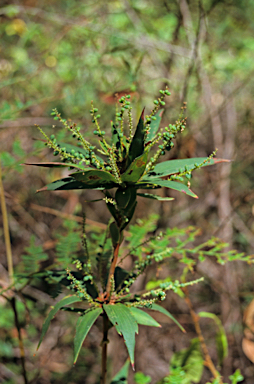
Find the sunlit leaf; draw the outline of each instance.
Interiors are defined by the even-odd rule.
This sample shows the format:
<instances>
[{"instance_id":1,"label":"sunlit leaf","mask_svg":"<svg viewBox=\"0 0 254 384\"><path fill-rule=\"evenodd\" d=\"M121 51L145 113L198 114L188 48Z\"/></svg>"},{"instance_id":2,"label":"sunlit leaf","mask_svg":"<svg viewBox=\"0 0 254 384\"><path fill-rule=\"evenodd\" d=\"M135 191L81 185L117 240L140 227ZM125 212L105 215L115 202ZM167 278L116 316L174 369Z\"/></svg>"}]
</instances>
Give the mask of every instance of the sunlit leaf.
<instances>
[{"instance_id":1,"label":"sunlit leaf","mask_svg":"<svg viewBox=\"0 0 254 384\"><path fill-rule=\"evenodd\" d=\"M114 177L113 175L108 172L101 170L93 170L89 169L81 172L76 172L70 175L70 176L74 178L78 181L80 181L88 185L94 186L98 186L101 184L109 183L113 183L117 184L117 182Z\"/></svg>"},{"instance_id":2,"label":"sunlit leaf","mask_svg":"<svg viewBox=\"0 0 254 384\"><path fill-rule=\"evenodd\" d=\"M77 323L76 332L74 339L74 364L76 363L80 350L85 339L89 331L96 320L103 311L101 307L88 311L84 316L80 316Z\"/></svg>"},{"instance_id":3,"label":"sunlit leaf","mask_svg":"<svg viewBox=\"0 0 254 384\"><path fill-rule=\"evenodd\" d=\"M176 174L180 172L180 170L185 171L191 170L196 167L194 166L199 166L208 158L202 157L204 158L195 158L185 159L171 160L160 163L156 165L155 165L154 169L145 175L142 180L147 180L147 181L151 178L155 178L168 176L174 174ZM227 162L230 160L220 159L211 159L205 163L202 167L215 164L222 162Z\"/></svg>"},{"instance_id":4,"label":"sunlit leaf","mask_svg":"<svg viewBox=\"0 0 254 384\"><path fill-rule=\"evenodd\" d=\"M147 143L151 141L152 141L156 134L159 128L161 120L164 110L162 109L155 114L156 120L151 120L149 132L148 133L145 142L146 140L146 144Z\"/></svg>"},{"instance_id":5,"label":"sunlit leaf","mask_svg":"<svg viewBox=\"0 0 254 384\"><path fill-rule=\"evenodd\" d=\"M65 297L57 303L49 313L43 324L41 336L38 344L37 349L38 349L49 327L50 323L50 322L54 317L58 310L67 305L73 304L73 303L82 301L81 299L76 296L67 296Z\"/></svg>"},{"instance_id":6,"label":"sunlit leaf","mask_svg":"<svg viewBox=\"0 0 254 384\"><path fill-rule=\"evenodd\" d=\"M167 180L164 180L155 178L151 178L150 182L147 185L143 183L138 184L143 190L143 188L152 189L158 187L164 187L182 192L195 198L198 198L198 196L194 193L185 185L179 182Z\"/></svg>"},{"instance_id":7,"label":"sunlit leaf","mask_svg":"<svg viewBox=\"0 0 254 384\"><path fill-rule=\"evenodd\" d=\"M142 325L158 327L161 327L161 325L148 314L142 310L138 308L134 307L129 307L130 310L132 314L136 320L138 324Z\"/></svg>"},{"instance_id":8,"label":"sunlit leaf","mask_svg":"<svg viewBox=\"0 0 254 384\"><path fill-rule=\"evenodd\" d=\"M138 333L138 325L136 320L132 314L129 308L124 305L120 303L113 305L103 305L104 309L107 314L109 319L116 328L118 333L123 336L131 361L132 367L134 367L134 356L135 338L135 334Z\"/></svg>"},{"instance_id":9,"label":"sunlit leaf","mask_svg":"<svg viewBox=\"0 0 254 384\"><path fill-rule=\"evenodd\" d=\"M145 170L147 161L148 154L149 153L145 152L143 154L134 159L134 160L130 165L124 174L121 175L121 180L124 182L136 182L140 179L143 174Z\"/></svg>"},{"instance_id":10,"label":"sunlit leaf","mask_svg":"<svg viewBox=\"0 0 254 384\"><path fill-rule=\"evenodd\" d=\"M130 145L128 157L129 159L129 164L131 164L135 158L136 158L143 154L144 150L145 131L144 118L144 108L143 110L139 120L135 133L133 137Z\"/></svg>"}]
</instances>

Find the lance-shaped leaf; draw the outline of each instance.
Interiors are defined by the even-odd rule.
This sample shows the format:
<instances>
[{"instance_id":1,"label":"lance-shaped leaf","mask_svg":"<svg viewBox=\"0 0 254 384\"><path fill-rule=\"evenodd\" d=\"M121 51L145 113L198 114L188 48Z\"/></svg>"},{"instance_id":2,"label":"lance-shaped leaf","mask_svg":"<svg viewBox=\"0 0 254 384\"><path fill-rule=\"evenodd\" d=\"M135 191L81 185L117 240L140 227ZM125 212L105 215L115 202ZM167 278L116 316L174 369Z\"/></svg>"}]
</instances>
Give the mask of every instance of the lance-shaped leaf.
<instances>
[{"instance_id":1,"label":"lance-shaped leaf","mask_svg":"<svg viewBox=\"0 0 254 384\"><path fill-rule=\"evenodd\" d=\"M190 171L196 168L196 167L200 167L200 168L206 166L216 164L222 162L229 162L229 160L221 159L210 159L205 163L201 166L201 167L200 166L207 158L204 157L202 158L180 159L176 160L171 160L160 163L156 165L155 165L154 169L145 175L142 179L142 181L149 180L152 178L164 177L167 176L181 172L186 171Z\"/></svg>"},{"instance_id":2,"label":"lance-shaped leaf","mask_svg":"<svg viewBox=\"0 0 254 384\"><path fill-rule=\"evenodd\" d=\"M170 201L174 200L174 198L168 197L162 197L157 195L146 193L137 193L137 197L138 196L151 199L155 200L164 201Z\"/></svg>"},{"instance_id":3,"label":"lance-shaped leaf","mask_svg":"<svg viewBox=\"0 0 254 384\"><path fill-rule=\"evenodd\" d=\"M153 178L155 179L151 179L152 181L152 185L151 183L150 185L151 181L146 185L144 187L144 183L140 183L140 188L145 188L149 189L160 187L164 187L182 192L195 198L198 198L198 196L193 192L185 185L179 182L167 180L159 179Z\"/></svg>"},{"instance_id":4,"label":"lance-shaped leaf","mask_svg":"<svg viewBox=\"0 0 254 384\"><path fill-rule=\"evenodd\" d=\"M138 325L136 320L132 314L129 308L124 305L120 303L113 305L102 305L111 323L115 326L118 333L123 336L130 358L133 369L134 369L134 356L135 338L135 334L138 333Z\"/></svg>"},{"instance_id":5,"label":"lance-shaped leaf","mask_svg":"<svg viewBox=\"0 0 254 384\"><path fill-rule=\"evenodd\" d=\"M70 175L70 176L74 178L78 181L85 183L87 185L95 186L96 187L103 186L106 184L111 183L115 183L117 186L117 182L113 175L108 172L101 170L89 170L91 169L80 172L76 172Z\"/></svg>"},{"instance_id":6,"label":"lance-shaped leaf","mask_svg":"<svg viewBox=\"0 0 254 384\"><path fill-rule=\"evenodd\" d=\"M204 362L202 354L200 348L199 340L194 338L191 342L191 346L187 349L182 349L181 351L174 353L171 359L170 363L170 367L177 369L177 368L184 372L184 377L181 381L182 384L196 383L200 383L200 382L204 368Z\"/></svg>"},{"instance_id":7,"label":"lance-shaped leaf","mask_svg":"<svg viewBox=\"0 0 254 384\"><path fill-rule=\"evenodd\" d=\"M129 161L129 165L136 158L143 154L144 150L145 138L145 134L146 132L144 122L144 109L143 110L139 120L135 133L133 137L130 145L128 157Z\"/></svg>"},{"instance_id":8,"label":"lance-shaped leaf","mask_svg":"<svg viewBox=\"0 0 254 384\"><path fill-rule=\"evenodd\" d=\"M82 301L81 299L76 296L70 296L70 295L65 297L57 303L49 313L43 324L41 336L38 344L37 349L37 351L49 327L50 323L50 322L54 317L58 310L67 305L73 304L73 303Z\"/></svg>"},{"instance_id":9,"label":"lance-shaped leaf","mask_svg":"<svg viewBox=\"0 0 254 384\"><path fill-rule=\"evenodd\" d=\"M184 333L186 332L185 330L180 323L176 320L174 316L164 308L161 306L157 304L153 303L148 309L150 310L154 310L159 312L165 315L171 319Z\"/></svg>"},{"instance_id":10,"label":"lance-shaped leaf","mask_svg":"<svg viewBox=\"0 0 254 384\"><path fill-rule=\"evenodd\" d=\"M66 178L60 179L53 182L49 184L38 190L37 191L37 192L46 191L65 190L86 189L101 189L108 188L108 189L112 188L116 185L115 184L111 182L102 183L98 183L98 186L85 183L86 182L81 182L72 177L68 177Z\"/></svg>"},{"instance_id":11,"label":"lance-shaped leaf","mask_svg":"<svg viewBox=\"0 0 254 384\"><path fill-rule=\"evenodd\" d=\"M73 163L54 162L53 162L43 162L39 163L24 163L24 165L29 165L45 167L67 167L76 168L84 170L88 170L86 169L88 168L81 165ZM22 163L21 165L23 165Z\"/></svg>"},{"instance_id":12,"label":"lance-shaped leaf","mask_svg":"<svg viewBox=\"0 0 254 384\"><path fill-rule=\"evenodd\" d=\"M113 247L115 247L118 243L119 245L120 239L120 232L119 228L116 223L115 221L111 223L109 227L110 233L111 238Z\"/></svg>"},{"instance_id":13,"label":"lance-shaped leaf","mask_svg":"<svg viewBox=\"0 0 254 384\"><path fill-rule=\"evenodd\" d=\"M113 378L110 384L127 384L128 374L129 366L130 362L128 358L127 360L120 370Z\"/></svg>"},{"instance_id":14,"label":"lance-shaped leaf","mask_svg":"<svg viewBox=\"0 0 254 384\"><path fill-rule=\"evenodd\" d=\"M121 139L119 135L119 132L117 128L111 120L111 129L112 137L112 141L111 141L113 145L114 145L117 150L121 149Z\"/></svg>"},{"instance_id":15,"label":"lance-shaped leaf","mask_svg":"<svg viewBox=\"0 0 254 384\"><path fill-rule=\"evenodd\" d=\"M134 307L129 307L130 310L132 314L136 320L138 324L142 325L158 327L161 327L161 325L154 319L148 314L142 310L138 308Z\"/></svg>"},{"instance_id":16,"label":"lance-shaped leaf","mask_svg":"<svg viewBox=\"0 0 254 384\"><path fill-rule=\"evenodd\" d=\"M125 182L131 182L135 183L136 182L140 179L143 174L145 170L147 161L148 154L149 153L145 152L144 153L136 158L135 159L130 165L126 171L121 176L122 181Z\"/></svg>"},{"instance_id":17,"label":"lance-shaped leaf","mask_svg":"<svg viewBox=\"0 0 254 384\"><path fill-rule=\"evenodd\" d=\"M122 208L120 209L125 209L128 205L129 202L131 198L131 188L118 188L115 194L115 199L117 203L118 207Z\"/></svg>"},{"instance_id":18,"label":"lance-shaped leaf","mask_svg":"<svg viewBox=\"0 0 254 384\"><path fill-rule=\"evenodd\" d=\"M129 272L118 266L117 266L115 270L114 276L115 284L115 290L117 291L121 289L126 285L125 282L126 280L129 276Z\"/></svg>"},{"instance_id":19,"label":"lance-shaped leaf","mask_svg":"<svg viewBox=\"0 0 254 384\"><path fill-rule=\"evenodd\" d=\"M162 109L155 114L155 116L156 120L151 120L149 132L148 133L145 142L148 143L153 140L159 128L159 127L164 110Z\"/></svg>"},{"instance_id":20,"label":"lance-shaped leaf","mask_svg":"<svg viewBox=\"0 0 254 384\"><path fill-rule=\"evenodd\" d=\"M80 316L77 323L76 332L74 339L74 364L76 363L80 350L85 339L89 331L96 320L102 312L102 308L99 307L89 311L84 316Z\"/></svg>"}]
</instances>

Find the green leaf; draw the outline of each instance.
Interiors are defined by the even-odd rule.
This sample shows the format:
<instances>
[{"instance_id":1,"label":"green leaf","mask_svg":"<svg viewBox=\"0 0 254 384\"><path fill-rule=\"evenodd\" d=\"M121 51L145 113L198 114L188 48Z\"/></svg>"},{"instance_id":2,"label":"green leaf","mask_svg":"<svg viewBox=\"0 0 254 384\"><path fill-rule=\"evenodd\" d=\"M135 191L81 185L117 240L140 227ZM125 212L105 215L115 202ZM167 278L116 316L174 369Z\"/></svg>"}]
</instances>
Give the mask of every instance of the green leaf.
<instances>
[{"instance_id":1,"label":"green leaf","mask_svg":"<svg viewBox=\"0 0 254 384\"><path fill-rule=\"evenodd\" d=\"M115 147L118 151L121 147L121 140L119 134L119 132L117 128L111 120L111 125L112 141L112 145L113 143Z\"/></svg>"},{"instance_id":2,"label":"green leaf","mask_svg":"<svg viewBox=\"0 0 254 384\"><path fill-rule=\"evenodd\" d=\"M143 154L144 150L145 133L146 133L144 122L144 110L146 109L143 109L134 135L131 142L128 155L129 163L130 165L133 161L133 160Z\"/></svg>"},{"instance_id":3,"label":"green leaf","mask_svg":"<svg viewBox=\"0 0 254 384\"><path fill-rule=\"evenodd\" d=\"M76 172L70 175L70 176L74 178L78 181L80 181L87 184L87 185L96 186L104 185L108 183L113 183L117 184L117 182L113 175L108 172L101 170L93 170L89 169L81 172Z\"/></svg>"},{"instance_id":4,"label":"green leaf","mask_svg":"<svg viewBox=\"0 0 254 384\"><path fill-rule=\"evenodd\" d=\"M110 233L111 238L113 246L114 248L118 243L119 245L120 237L120 233L119 228L116 223L115 221L111 223L109 227Z\"/></svg>"},{"instance_id":5,"label":"green leaf","mask_svg":"<svg viewBox=\"0 0 254 384\"><path fill-rule=\"evenodd\" d=\"M120 188L118 188L115 194L115 199L117 203L118 207L122 208L122 209L126 208L131 198L131 189L129 188L124 188L126 189Z\"/></svg>"},{"instance_id":6,"label":"green leaf","mask_svg":"<svg viewBox=\"0 0 254 384\"><path fill-rule=\"evenodd\" d=\"M170 364L170 371L178 368L182 368L185 373L181 381L181 384L186 384L199 383L202 376L203 371L204 367L202 354L200 350L199 342L196 338L191 341L191 346L187 349L182 350L173 354Z\"/></svg>"},{"instance_id":7,"label":"green leaf","mask_svg":"<svg viewBox=\"0 0 254 384\"><path fill-rule=\"evenodd\" d=\"M244 378L241 374L240 370L238 368L234 373L234 374L229 376L229 378L232 382L232 384L238 384L236 383L240 382L244 380Z\"/></svg>"},{"instance_id":8,"label":"green leaf","mask_svg":"<svg viewBox=\"0 0 254 384\"><path fill-rule=\"evenodd\" d=\"M147 161L148 154L149 153L145 152L143 154L135 158L126 171L121 176L121 180L124 182L131 182L135 183L136 182L140 179L143 174L145 170Z\"/></svg>"},{"instance_id":9,"label":"green leaf","mask_svg":"<svg viewBox=\"0 0 254 384\"><path fill-rule=\"evenodd\" d=\"M43 324L41 336L38 344L37 349L37 351L49 327L50 323L50 322L54 317L58 310L67 305L82 301L81 299L76 296L70 296L70 295L65 297L57 303L49 313Z\"/></svg>"},{"instance_id":10,"label":"green leaf","mask_svg":"<svg viewBox=\"0 0 254 384\"><path fill-rule=\"evenodd\" d=\"M134 380L136 384L149 384L151 381L151 377L146 375L145 374L141 372L136 372L134 376Z\"/></svg>"},{"instance_id":11,"label":"green leaf","mask_svg":"<svg viewBox=\"0 0 254 384\"><path fill-rule=\"evenodd\" d=\"M198 196L194 193L185 185L179 182L167 180L157 179L153 178L149 183L146 187L147 189L151 189L155 187L165 187L171 189L178 190L176 191L182 192L195 198L198 198ZM140 188L144 188L143 184L140 184ZM153 184L151 184L151 181L152 181Z\"/></svg>"},{"instance_id":12,"label":"green leaf","mask_svg":"<svg viewBox=\"0 0 254 384\"><path fill-rule=\"evenodd\" d=\"M82 182L77 181L75 178L71 177L67 177L67 178L60 179L53 182L49 184L38 190L36 191L38 192L45 191L64 190L85 189L102 189L107 188L109 189L114 187L115 185L114 183L108 182L103 183L103 182L94 183L93 185Z\"/></svg>"},{"instance_id":13,"label":"green leaf","mask_svg":"<svg viewBox=\"0 0 254 384\"><path fill-rule=\"evenodd\" d=\"M96 320L103 311L102 308L98 307L100 308L93 309L86 313L84 316L80 316L77 323L76 332L74 339L74 364L76 363L80 350L85 339L89 331Z\"/></svg>"},{"instance_id":14,"label":"green leaf","mask_svg":"<svg viewBox=\"0 0 254 384\"><path fill-rule=\"evenodd\" d=\"M39 163L25 163L20 165L29 165L45 167L67 167L76 168L84 170L87 170L87 166L86 168L80 165L74 163L70 163L54 162L43 162Z\"/></svg>"},{"instance_id":15,"label":"green leaf","mask_svg":"<svg viewBox=\"0 0 254 384\"><path fill-rule=\"evenodd\" d=\"M162 109L155 114L156 120L151 120L149 132L148 133L145 142L148 143L153 140L159 128L159 127L164 110Z\"/></svg>"},{"instance_id":16,"label":"green leaf","mask_svg":"<svg viewBox=\"0 0 254 384\"><path fill-rule=\"evenodd\" d=\"M132 314L129 308L124 305L120 303L113 305L102 305L109 319L116 328L118 333L123 336L130 358L131 363L134 370L134 357L135 337L135 333L138 333L138 325L136 320Z\"/></svg>"},{"instance_id":17,"label":"green leaf","mask_svg":"<svg viewBox=\"0 0 254 384\"><path fill-rule=\"evenodd\" d=\"M173 315L164 308L161 306L157 304L153 303L148 309L150 310L154 310L159 312L165 315L171 319L184 333L186 332L185 330L179 322L175 319Z\"/></svg>"},{"instance_id":18,"label":"green leaf","mask_svg":"<svg viewBox=\"0 0 254 384\"><path fill-rule=\"evenodd\" d=\"M142 325L158 327L161 327L161 325L148 314L142 310L138 308L134 307L129 307L130 310L132 314L136 320L138 324Z\"/></svg>"},{"instance_id":19,"label":"green leaf","mask_svg":"<svg viewBox=\"0 0 254 384\"><path fill-rule=\"evenodd\" d=\"M156 165L155 166L153 170L146 174L142 180L142 181L147 180L147 181L152 178L164 177L170 175L179 173L179 170L182 169L188 171L189 169L189 171L193 170L196 166L200 166L207 158L204 157L202 158L180 159L176 160L171 160L160 163ZM227 162L230 160L220 159L211 159L203 165L201 167L216 164L222 162Z\"/></svg>"},{"instance_id":20,"label":"green leaf","mask_svg":"<svg viewBox=\"0 0 254 384\"><path fill-rule=\"evenodd\" d=\"M128 358L127 360L123 366L120 370L113 378L110 384L127 384L128 376L129 365L130 363Z\"/></svg>"},{"instance_id":21,"label":"green leaf","mask_svg":"<svg viewBox=\"0 0 254 384\"><path fill-rule=\"evenodd\" d=\"M121 289L125 286L124 282L129 276L129 272L118 266L115 269L114 277L115 283L115 290L117 291Z\"/></svg>"},{"instance_id":22,"label":"green leaf","mask_svg":"<svg viewBox=\"0 0 254 384\"><path fill-rule=\"evenodd\" d=\"M216 341L217 351L219 359L219 364L222 365L224 358L227 357L228 353L228 346L227 337L223 326L220 319L214 314L209 312L203 312L203 311L198 313L199 317L212 319L216 324L218 330L216 336Z\"/></svg>"},{"instance_id":23,"label":"green leaf","mask_svg":"<svg viewBox=\"0 0 254 384\"><path fill-rule=\"evenodd\" d=\"M174 198L168 197L162 197L157 195L146 193L137 193L137 197L138 196L150 199L162 201L170 201L174 200Z\"/></svg>"}]
</instances>

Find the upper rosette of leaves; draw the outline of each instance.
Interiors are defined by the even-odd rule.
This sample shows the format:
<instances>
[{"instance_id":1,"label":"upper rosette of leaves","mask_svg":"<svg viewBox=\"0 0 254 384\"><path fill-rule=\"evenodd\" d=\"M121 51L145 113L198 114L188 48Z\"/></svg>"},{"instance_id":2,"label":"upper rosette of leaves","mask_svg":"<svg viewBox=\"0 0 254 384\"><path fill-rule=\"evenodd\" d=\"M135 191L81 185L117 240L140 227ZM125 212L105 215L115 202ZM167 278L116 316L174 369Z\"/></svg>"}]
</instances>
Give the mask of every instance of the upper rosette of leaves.
<instances>
[{"instance_id":1,"label":"upper rosette of leaves","mask_svg":"<svg viewBox=\"0 0 254 384\"><path fill-rule=\"evenodd\" d=\"M61 162L48 162L32 164L49 167L69 167L71 171L69 176L55 181L39 190L99 189L104 191L106 202L119 227L121 210L128 222L135 208L137 195L153 199L164 199L153 194L145 193L137 193L137 189L156 189L164 187L186 193L193 197L198 198L190 189L190 178L193 170L222 161L213 159L214 154L207 158L201 158L174 160L166 161L158 163L161 157L174 146L173 140L177 134L185 129L186 120L183 116L185 106L183 107L179 118L175 123L160 129L160 124L163 111L161 107L165 106L165 97L170 95L169 90L160 90L160 97L154 101L154 107L149 115L145 115L144 108L134 131L133 124L130 96L121 97L117 106L115 121L111 123L111 140L106 140L104 131L100 128L98 109L92 106L90 111L95 128L93 133L97 138L100 147L96 147L86 140L78 126L74 123L70 123L61 117L57 110L53 110L54 119L58 119L77 141L77 146L57 142L54 135L48 136L38 127L46 139L48 146L54 150L54 155L60 155ZM118 188L114 196L108 191L113 188Z\"/></svg>"}]
</instances>

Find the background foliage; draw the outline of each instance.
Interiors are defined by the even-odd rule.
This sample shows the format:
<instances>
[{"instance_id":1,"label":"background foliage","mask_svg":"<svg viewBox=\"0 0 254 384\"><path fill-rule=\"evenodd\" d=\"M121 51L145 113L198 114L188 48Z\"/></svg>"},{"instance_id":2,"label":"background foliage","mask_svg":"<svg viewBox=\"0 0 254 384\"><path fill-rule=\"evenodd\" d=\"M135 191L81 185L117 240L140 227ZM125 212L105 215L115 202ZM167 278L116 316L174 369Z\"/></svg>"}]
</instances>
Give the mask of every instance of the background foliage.
<instances>
[{"instance_id":1,"label":"background foliage","mask_svg":"<svg viewBox=\"0 0 254 384\"><path fill-rule=\"evenodd\" d=\"M17 273L27 266L35 269L23 255L30 256L24 247L35 244L39 262L37 268L45 267L54 262L56 252L60 253L57 236L67 237L70 228L63 225L63 217L74 214L76 222L81 222L83 201L96 198L94 192L60 192L34 195L35 190L63 176L62 171L25 168L19 164L28 161L52 160L48 150L34 139L39 136L33 124L39 124L48 132L55 123L57 140L64 140L65 134L50 115L52 108L57 107L64 117L76 120L89 138L91 125L89 112L91 99L100 107L102 128L109 132L108 124L114 113L114 94L127 90L137 102L136 120L144 106L151 108L151 103L160 88L167 84L172 95L167 102L162 124L176 119L183 100L187 102L188 128L178 141L169 158L205 157L218 147L217 157L235 160L231 163L197 171L192 182L192 189L199 195L199 200L169 192L176 201L167 203L139 201L136 219L142 219L155 210L160 215L155 227L161 229L194 225L202 229L202 242L212 235L219 236L240 251L252 253L253 241L253 112L252 104L253 86L254 24L253 20L254 2L233 0L173 1L126 0L122 1L43 1L29 0L12 2L2 0L0 11L0 36L1 40L0 65L0 147L13 253ZM54 303L52 286L38 279L31 288L27 286L23 293L29 298L25 305L18 302L30 377L35 383L82 382L85 376L87 382L93 383L97 381L98 362L94 352L101 341L95 328L86 342L76 368L72 368L71 325L68 312L59 314L45 344L34 358L33 355L47 307ZM247 383L252 384L254 374L252 365L242 352L241 342L243 337L242 312L253 297L253 269L241 263L221 267L211 258L194 268L194 278L205 276L205 284L191 289L195 310L216 313L222 321L228 336L229 354L222 364L225 381L237 368L241 369ZM195 335L187 307L171 293L164 304L187 329L187 336L176 333L176 329L169 321L160 329L141 329L136 349L137 369L157 380L168 374L169 361L173 352L189 347L189 342ZM21 382L17 336L9 307L1 300L1 360L0 379L5 383ZM90 230L104 225L109 217L102 203L86 204L87 224ZM212 356L217 359L213 341L214 327L205 319L201 322ZM1 282L4 287L7 280L5 250L1 229ZM116 373L126 359L125 351L120 345L117 361L112 352L112 370ZM165 279L172 270L177 274L179 267L173 263L170 267L155 271L158 279ZM155 275L153 270L139 282L141 288ZM111 349L117 348L119 342L116 336ZM74 246L79 252L78 243L73 237ZM59 324L61 318L66 323L62 329ZM210 380L209 373L204 382ZM76 225L77 233L81 227Z\"/></svg>"}]
</instances>

